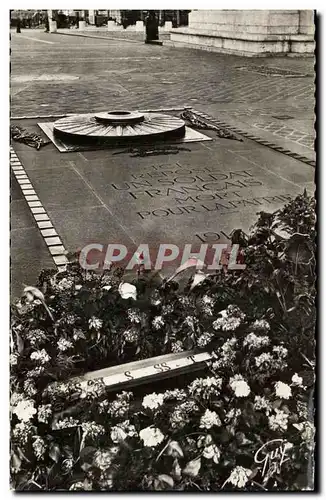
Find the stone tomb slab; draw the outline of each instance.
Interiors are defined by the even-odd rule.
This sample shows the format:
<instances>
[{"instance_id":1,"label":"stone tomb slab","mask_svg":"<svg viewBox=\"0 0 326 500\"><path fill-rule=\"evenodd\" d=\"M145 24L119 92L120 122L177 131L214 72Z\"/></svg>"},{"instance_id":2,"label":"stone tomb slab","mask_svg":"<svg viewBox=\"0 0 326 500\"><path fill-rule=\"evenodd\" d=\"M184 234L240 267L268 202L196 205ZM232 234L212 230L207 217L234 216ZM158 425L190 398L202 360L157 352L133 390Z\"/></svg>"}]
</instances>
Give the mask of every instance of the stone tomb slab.
<instances>
[{"instance_id":1,"label":"stone tomb slab","mask_svg":"<svg viewBox=\"0 0 326 500\"><path fill-rule=\"evenodd\" d=\"M247 231L256 218L256 213L260 211L272 211L277 209L293 196L302 192L305 186L303 179L303 170L306 182L312 181L314 173L313 168L278 153L265 149L265 163L252 161L248 157L229 150L233 145L233 141L217 139L209 144L209 149L202 144L197 144L189 154L181 152L175 156L140 159L130 158L126 155L111 158L109 162L103 162L97 158L92 161L92 152L87 153L87 161L81 165L81 174L110 208L135 240L145 243L166 242L178 244L199 242L205 233L216 233L216 240L225 239L225 234L229 235L232 230L239 227ZM300 182L294 182L286 172L293 172L294 164L298 170L301 169ZM254 143L247 141L248 148L259 149ZM284 175L280 174L280 165L283 165Z\"/></svg>"},{"instance_id":2,"label":"stone tomb slab","mask_svg":"<svg viewBox=\"0 0 326 500\"><path fill-rule=\"evenodd\" d=\"M140 244L149 244L151 248L163 243L176 244L180 246L187 244L198 245L202 242L226 242L233 229L240 228L247 231L257 218L257 212L264 211L270 212L280 208L292 197L303 192L305 187L311 188L314 178L314 168L248 140L240 142L214 137L211 142L186 144L191 151L181 151L175 155L163 155L147 157L130 157L128 153L116 155L111 150L60 154L53 145L47 146L48 155L43 148L44 166L39 158L28 173L39 196L67 250L73 251L91 242L103 244L120 243L135 247ZM31 148L20 148L19 157L24 165L25 159L31 164ZM55 168L50 169L53 161ZM56 202L55 193L59 196Z\"/></svg>"}]
</instances>

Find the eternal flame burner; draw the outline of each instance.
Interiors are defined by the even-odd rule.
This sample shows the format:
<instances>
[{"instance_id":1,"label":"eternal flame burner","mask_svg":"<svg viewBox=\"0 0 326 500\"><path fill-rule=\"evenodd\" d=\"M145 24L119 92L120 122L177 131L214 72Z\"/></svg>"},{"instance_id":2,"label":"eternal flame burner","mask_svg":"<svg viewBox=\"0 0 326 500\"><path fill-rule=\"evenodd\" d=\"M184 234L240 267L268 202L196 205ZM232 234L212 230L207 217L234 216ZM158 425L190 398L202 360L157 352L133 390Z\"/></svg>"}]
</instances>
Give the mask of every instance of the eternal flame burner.
<instances>
[{"instance_id":1,"label":"eternal flame burner","mask_svg":"<svg viewBox=\"0 0 326 500\"><path fill-rule=\"evenodd\" d=\"M54 135L71 143L117 145L122 145L130 143L134 143L159 141L172 138L184 137L186 130L184 121L179 118L170 115L159 113L145 113L125 111L112 111L100 113L77 115L70 116L60 119L55 122L53 127Z\"/></svg>"}]
</instances>

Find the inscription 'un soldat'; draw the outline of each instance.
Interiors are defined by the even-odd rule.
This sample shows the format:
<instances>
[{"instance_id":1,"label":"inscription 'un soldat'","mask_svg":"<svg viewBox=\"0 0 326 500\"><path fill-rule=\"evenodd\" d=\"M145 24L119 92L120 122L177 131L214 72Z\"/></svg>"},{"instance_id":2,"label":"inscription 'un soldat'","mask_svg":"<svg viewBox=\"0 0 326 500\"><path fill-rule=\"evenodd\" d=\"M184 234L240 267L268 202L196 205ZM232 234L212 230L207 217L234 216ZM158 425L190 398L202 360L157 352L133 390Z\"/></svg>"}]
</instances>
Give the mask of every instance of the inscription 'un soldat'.
<instances>
[{"instance_id":1,"label":"inscription 'un soldat'","mask_svg":"<svg viewBox=\"0 0 326 500\"><path fill-rule=\"evenodd\" d=\"M237 177L246 178L251 178L253 177L251 173L245 170L240 171L225 173L204 174L189 176L180 174L173 178L165 179L167 178L156 178L153 183L148 180L144 179L140 181L125 181L120 184L112 183L112 187L116 190L126 190L153 187L158 184L161 186L173 186L177 184L197 184L198 182L211 183L211 181L220 182L237 179ZM235 184L236 187L240 187L242 184ZM210 187L206 187L203 189L213 189ZM205 186L209 185L204 184Z\"/></svg>"}]
</instances>

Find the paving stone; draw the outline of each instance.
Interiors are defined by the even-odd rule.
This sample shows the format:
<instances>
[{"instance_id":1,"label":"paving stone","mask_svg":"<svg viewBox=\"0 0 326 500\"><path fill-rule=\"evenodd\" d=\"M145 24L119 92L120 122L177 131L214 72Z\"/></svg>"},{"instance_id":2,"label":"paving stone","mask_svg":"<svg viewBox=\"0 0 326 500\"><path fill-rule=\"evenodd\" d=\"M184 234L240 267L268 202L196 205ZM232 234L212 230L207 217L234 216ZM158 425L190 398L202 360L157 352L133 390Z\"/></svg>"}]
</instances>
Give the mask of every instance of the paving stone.
<instances>
[{"instance_id":1,"label":"paving stone","mask_svg":"<svg viewBox=\"0 0 326 500\"><path fill-rule=\"evenodd\" d=\"M49 250L52 255L60 255L64 253L65 251L64 247L62 245L58 245L58 246L49 247Z\"/></svg>"},{"instance_id":2,"label":"paving stone","mask_svg":"<svg viewBox=\"0 0 326 500\"><path fill-rule=\"evenodd\" d=\"M29 227L25 228L18 228L12 231L10 236L11 256L11 295L12 299L19 298L23 291L24 285L35 285L41 269L46 268L51 268L55 267L52 259L39 231L36 227Z\"/></svg>"},{"instance_id":3,"label":"paving stone","mask_svg":"<svg viewBox=\"0 0 326 500\"><path fill-rule=\"evenodd\" d=\"M66 264L68 263L68 259L63 255L54 255L53 258L54 261L57 266L61 265Z\"/></svg>"},{"instance_id":4,"label":"paving stone","mask_svg":"<svg viewBox=\"0 0 326 500\"><path fill-rule=\"evenodd\" d=\"M22 191L24 195L36 195L36 191L35 193L34 189L26 189L22 188Z\"/></svg>"},{"instance_id":5,"label":"paving stone","mask_svg":"<svg viewBox=\"0 0 326 500\"><path fill-rule=\"evenodd\" d=\"M49 207L56 208L61 208L63 205L67 210L75 207L96 206L100 204L98 200L85 183L78 175L75 171L69 168L55 169L30 170L30 177L34 187L41 200L46 199ZM50 164L52 157L60 155L57 151L49 154L46 161ZM67 154L61 154L60 158L64 156Z\"/></svg>"},{"instance_id":6,"label":"paving stone","mask_svg":"<svg viewBox=\"0 0 326 500\"><path fill-rule=\"evenodd\" d=\"M13 173L11 171L10 176L10 189L11 201L16 200L24 200L24 196L18 183Z\"/></svg>"},{"instance_id":7,"label":"paving stone","mask_svg":"<svg viewBox=\"0 0 326 500\"><path fill-rule=\"evenodd\" d=\"M47 237L45 238L45 242L47 246L52 246L61 245L62 243L59 237L57 236L53 237Z\"/></svg>"},{"instance_id":8,"label":"paving stone","mask_svg":"<svg viewBox=\"0 0 326 500\"><path fill-rule=\"evenodd\" d=\"M39 199L37 195L26 195L26 197L25 197L28 202L37 201L39 201Z\"/></svg>"},{"instance_id":9,"label":"paving stone","mask_svg":"<svg viewBox=\"0 0 326 500\"><path fill-rule=\"evenodd\" d=\"M27 186L31 187L31 184L29 179L28 178L24 179L21 179L17 178L17 182L23 187L21 188L25 188L25 190Z\"/></svg>"},{"instance_id":10,"label":"paving stone","mask_svg":"<svg viewBox=\"0 0 326 500\"><path fill-rule=\"evenodd\" d=\"M28 201L28 206L31 207L38 207L42 206L41 202L39 201Z\"/></svg>"},{"instance_id":11,"label":"paving stone","mask_svg":"<svg viewBox=\"0 0 326 500\"><path fill-rule=\"evenodd\" d=\"M31 212L34 214L40 214L45 213L45 209L42 207L31 207Z\"/></svg>"},{"instance_id":12,"label":"paving stone","mask_svg":"<svg viewBox=\"0 0 326 500\"><path fill-rule=\"evenodd\" d=\"M34 214L34 217L36 221L42 221L49 220L49 218L47 214L41 213L43 214Z\"/></svg>"},{"instance_id":13,"label":"paving stone","mask_svg":"<svg viewBox=\"0 0 326 500\"><path fill-rule=\"evenodd\" d=\"M37 223L37 225L40 229L45 228L52 228L52 222L49 220L38 220Z\"/></svg>"},{"instance_id":14,"label":"paving stone","mask_svg":"<svg viewBox=\"0 0 326 500\"><path fill-rule=\"evenodd\" d=\"M83 248L86 244L95 243L106 245L109 243L119 243L128 246L134 245L129 233L121 225L117 219L104 207L96 207L94 208L79 208L75 210L65 211L62 207L61 210L52 208L48 211L55 228L67 250L72 251Z\"/></svg>"},{"instance_id":15,"label":"paving stone","mask_svg":"<svg viewBox=\"0 0 326 500\"><path fill-rule=\"evenodd\" d=\"M42 229L41 232L42 236L44 237L57 236L57 232L52 228L48 229ZM48 240L46 242L48 245ZM41 227L43 226L38 226Z\"/></svg>"},{"instance_id":16,"label":"paving stone","mask_svg":"<svg viewBox=\"0 0 326 500\"><path fill-rule=\"evenodd\" d=\"M11 201L10 208L10 219L11 229L15 230L23 228L35 227L35 222L25 200L23 199L17 199Z\"/></svg>"}]
</instances>

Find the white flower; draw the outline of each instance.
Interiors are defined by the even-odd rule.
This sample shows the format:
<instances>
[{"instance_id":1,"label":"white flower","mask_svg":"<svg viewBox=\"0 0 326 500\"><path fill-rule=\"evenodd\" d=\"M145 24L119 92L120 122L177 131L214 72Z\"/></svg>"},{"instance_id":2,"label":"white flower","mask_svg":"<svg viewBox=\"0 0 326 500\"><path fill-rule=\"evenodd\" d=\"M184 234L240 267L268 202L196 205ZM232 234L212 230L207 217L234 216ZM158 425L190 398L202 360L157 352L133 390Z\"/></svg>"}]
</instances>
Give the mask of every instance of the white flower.
<instances>
[{"instance_id":1,"label":"white flower","mask_svg":"<svg viewBox=\"0 0 326 500\"><path fill-rule=\"evenodd\" d=\"M204 295L202 299L203 303L206 305L213 306L214 304L214 300L213 298L208 296L209 295Z\"/></svg>"},{"instance_id":2,"label":"white flower","mask_svg":"<svg viewBox=\"0 0 326 500\"><path fill-rule=\"evenodd\" d=\"M159 305L159 303L160 305L162 301L161 300L159 297L160 296L154 296L151 300L151 304L155 306Z\"/></svg>"},{"instance_id":3,"label":"white flower","mask_svg":"<svg viewBox=\"0 0 326 500\"><path fill-rule=\"evenodd\" d=\"M148 408L152 410L157 408L163 404L164 396L164 394L158 394L154 393L144 396L142 404L144 408Z\"/></svg>"},{"instance_id":4,"label":"white flower","mask_svg":"<svg viewBox=\"0 0 326 500\"><path fill-rule=\"evenodd\" d=\"M152 324L155 329L158 329L164 326L164 321L162 317L163 316L157 316L153 319Z\"/></svg>"},{"instance_id":5,"label":"white flower","mask_svg":"<svg viewBox=\"0 0 326 500\"><path fill-rule=\"evenodd\" d=\"M308 406L307 404L303 402L297 401L296 405L297 407L298 414L300 417L300 418L305 420L308 419L309 413Z\"/></svg>"},{"instance_id":6,"label":"white flower","mask_svg":"<svg viewBox=\"0 0 326 500\"><path fill-rule=\"evenodd\" d=\"M24 390L27 395L31 397L34 396L37 392L37 390L34 381L30 379L26 379L24 382Z\"/></svg>"},{"instance_id":7,"label":"white flower","mask_svg":"<svg viewBox=\"0 0 326 500\"><path fill-rule=\"evenodd\" d=\"M222 424L220 419L217 413L213 411L211 411L207 409L204 414L201 418L200 421L200 426L198 427L202 428L209 429L215 425L217 426L221 426Z\"/></svg>"},{"instance_id":8,"label":"white flower","mask_svg":"<svg viewBox=\"0 0 326 500\"><path fill-rule=\"evenodd\" d=\"M162 313L163 315L167 315L171 314L174 310L174 308L173 304L164 304L162 307Z\"/></svg>"},{"instance_id":9,"label":"white flower","mask_svg":"<svg viewBox=\"0 0 326 500\"><path fill-rule=\"evenodd\" d=\"M230 421L234 419L237 419L241 414L241 410L239 409L232 408L232 409L228 411L228 412L225 416L226 421Z\"/></svg>"},{"instance_id":10,"label":"white flower","mask_svg":"<svg viewBox=\"0 0 326 500\"><path fill-rule=\"evenodd\" d=\"M18 363L18 355L16 354L11 354L9 359L10 361L10 365L13 366L17 365Z\"/></svg>"},{"instance_id":11,"label":"white flower","mask_svg":"<svg viewBox=\"0 0 326 500\"><path fill-rule=\"evenodd\" d=\"M266 415L270 415L269 414L272 409L272 406L270 402L263 396L255 396L254 409L257 410L265 410Z\"/></svg>"},{"instance_id":12,"label":"white flower","mask_svg":"<svg viewBox=\"0 0 326 500\"><path fill-rule=\"evenodd\" d=\"M246 469L241 466L236 466L232 471L229 477L226 482L228 482L239 488L243 488L246 484L252 472L250 469Z\"/></svg>"},{"instance_id":13,"label":"white flower","mask_svg":"<svg viewBox=\"0 0 326 500\"><path fill-rule=\"evenodd\" d=\"M204 347L209 344L214 336L214 334L209 332L203 332L205 333L201 334L197 340L197 343L198 347Z\"/></svg>"},{"instance_id":14,"label":"white flower","mask_svg":"<svg viewBox=\"0 0 326 500\"><path fill-rule=\"evenodd\" d=\"M273 347L273 352L277 354L279 357L283 358L287 356L288 352L288 350L282 346L280 345Z\"/></svg>"},{"instance_id":15,"label":"white flower","mask_svg":"<svg viewBox=\"0 0 326 500\"><path fill-rule=\"evenodd\" d=\"M20 393L15 391L11 393L10 399L10 403L12 407L16 406L18 403L24 400L24 396Z\"/></svg>"},{"instance_id":16,"label":"white flower","mask_svg":"<svg viewBox=\"0 0 326 500\"><path fill-rule=\"evenodd\" d=\"M230 378L229 383L231 388L234 392L237 397L247 397L250 393L250 388L246 381L243 379L241 375L234 375L236 376Z\"/></svg>"},{"instance_id":17,"label":"white flower","mask_svg":"<svg viewBox=\"0 0 326 500\"><path fill-rule=\"evenodd\" d=\"M204 448L203 453L204 458L209 459L213 459L213 462L218 465L221 454L221 453L218 447L214 444L210 444Z\"/></svg>"},{"instance_id":18,"label":"white flower","mask_svg":"<svg viewBox=\"0 0 326 500\"><path fill-rule=\"evenodd\" d=\"M79 389L81 392L79 397L82 399L86 398L90 399L94 399L104 394L105 390L105 385L102 379L98 378L100 379L89 380L83 381L79 383L77 389Z\"/></svg>"},{"instance_id":19,"label":"white flower","mask_svg":"<svg viewBox=\"0 0 326 500\"><path fill-rule=\"evenodd\" d=\"M64 352L65 351L73 347L73 345L70 341L63 338L60 338L57 343L57 346L59 350Z\"/></svg>"},{"instance_id":20,"label":"white flower","mask_svg":"<svg viewBox=\"0 0 326 500\"><path fill-rule=\"evenodd\" d=\"M137 328L133 327L130 329L126 330L123 334L123 336L126 342L131 343L135 343L138 341L139 335L139 331Z\"/></svg>"},{"instance_id":21,"label":"white flower","mask_svg":"<svg viewBox=\"0 0 326 500\"><path fill-rule=\"evenodd\" d=\"M34 414L38 413L34 406L34 401L32 400L24 400L19 402L15 408L13 409L13 413L15 413L20 421L26 422L33 418Z\"/></svg>"},{"instance_id":22,"label":"white flower","mask_svg":"<svg viewBox=\"0 0 326 500\"><path fill-rule=\"evenodd\" d=\"M64 290L68 289L72 287L74 282L70 279L64 278L60 280L57 285L60 290Z\"/></svg>"},{"instance_id":23,"label":"white flower","mask_svg":"<svg viewBox=\"0 0 326 500\"><path fill-rule=\"evenodd\" d=\"M315 427L314 426L311 422L307 421L303 423L303 431L301 434L302 439L307 443L309 444L310 442L310 447L313 447L313 443L315 431Z\"/></svg>"},{"instance_id":24,"label":"white flower","mask_svg":"<svg viewBox=\"0 0 326 500\"><path fill-rule=\"evenodd\" d=\"M217 396L219 394L222 384L222 379L215 377L208 377L204 378L197 378L188 386L190 394L196 397L199 397L203 399L209 399L213 395Z\"/></svg>"},{"instance_id":25,"label":"white flower","mask_svg":"<svg viewBox=\"0 0 326 500\"><path fill-rule=\"evenodd\" d=\"M38 421L43 423L47 423L50 418L52 414L52 409L50 404L46 404L48 405L40 405L38 408Z\"/></svg>"},{"instance_id":26,"label":"white flower","mask_svg":"<svg viewBox=\"0 0 326 500\"><path fill-rule=\"evenodd\" d=\"M76 321L78 319L76 315L72 314L67 314L63 319L63 321L70 325L73 325Z\"/></svg>"},{"instance_id":27,"label":"white flower","mask_svg":"<svg viewBox=\"0 0 326 500\"><path fill-rule=\"evenodd\" d=\"M44 441L40 436L36 436L34 439L32 446L33 446L34 453L37 459L41 459L43 456L46 450L46 446Z\"/></svg>"},{"instance_id":28,"label":"white flower","mask_svg":"<svg viewBox=\"0 0 326 500\"><path fill-rule=\"evenodd\" d=\"M127 283L121 283L119 287L119 292L122 298L125 299L131 298L135 300L137 299L137 290L135 286L131 284Z\"/></svg>"},{"instance_id":29,"label":"white flower","mask_svg":"<svg viewBox=\"0 0 326 500\"><path fill-rule=\"evenodd\" d=\"M69 428L78 427L80 424L80 422L70 416L57 421L53 422L52 427L53 430L65 429Z\"/></svg>"},{"instance_id":30,"label":"white flower","mask_svg":"<svg viewBox=\"0 0 326 500\"><path fill-rule=\"evenodd\" d=\"M95 439L100 436L105 434L105 429L102 425L98 424L95 422L85 422L81 424L81 427L85 436L92 437L90 438Z\"/></svg>"},{"instance_id":31,"label":"white flower","mask_svg":"<svg viewBox=\"0 0 326 500\"><path fill-rule=\"evenodd\" d=\"M270 330L270 326L268 322L266 320L262 319L263 320L257 320L253 323L252 328L256 330L260 329L261 330Z\"/></svg>"},{"instance_id":32,"label":"white flower","mask_svg":"<svg viewBox=\"0 0 326 500\"><path fill-rule=\"evenodd\" d=\"M225 318L220 318L214 321L213 324L213 328L216 330L231 331L235 330L240 326L241 322L241 318L237 317L229 317Z\"/></svg>"},{"instance_id":33,"label":"white flower","mask_svg":"<svg viewBox=\"0 0 326 500\"><path fill-rule=\"evenodd\" d=\"M266 363L268 365L272 363L273 362L273 358L270 353L262 353L262 354L256 357L255 359L255 363L258 368L262 366L262 365Z\"/></svg>"},{"instance_id":34,"label":"white flower","mask_svg":"<svg viewBox=\"0 0 326 500\"><path fill-rule=\"evenodd\" d=\"M130 424L129 420L127 420L117 425L113 427L112 426L110 437L111 435L111 438L114 443L118 443L125 440L128 437L132 437L137 435L136 431L135 426Z\"/></svg>"},{"instance_id":35,"label":"white flower","mask_svg":"<svg viewBox=\"0 0 326 500\"><path fill-rule=\"evenodd\" d=\"M107 470L111 465L117 454L120 448L116 447L112 447L112 448L105 450L97 450L94 455L93 462L96 467L103 471Z\"/></svg>"},{"instance_id":36,"label":"white flower","mask_svg":"<svg viewBox=\"0 0 326 500\"><path fill-rule=\"evenodd\" d=\"M278 430L287 430L288 422L288 415L284 412L281 410L275 409L275 415L271 415L268 419L270 429L277 431Z\"/></svg>"},{"instance_id":37,"label":"white flower","mask_svg":"<svg viewBox=\"0 0 326 500\"><path fill-rule=\"evenodd\" d=\"M194 325L195 319L194 317L188 315L184 320L184 322L185 324L193 329L194 329Z\"/></svg>"},{"instance_id":38,"label":"white flower","mask_svg":"<svg viewBox=\"0 0 326 500\"><path fill-rule=\"evenodd\" d=\"M276 396L285 399L289 399L292 394L290 386L280 381L279 380L276 384L275 382L275 388Z\"/></svg>"},{"instance_id":39,"label":"white flower","mask_svg":"<svg viewBox=\"0 0 326 500\"><path fill-rule=\"evenodd\" d=\"M166 390L164 394L164 398L165 400L170 399L182 400L186 398L187 396L186 391L182 389L175 389L173 390Z\"/></svg>"},{"instance_id":40,"label":"white flower","mask_svg":"<svg viewBox=\"0 0 326 500\"><path fill-rule=\"evenodd\" d=\"M301 433L301 437L305 443L308 447L308 449L313 449L314 445L314 439L315 429L314 425L310 422L309 421L305 421L305 422L298 423L294 423L293 426L298 429Z\"/></svg>"},{"instance_id":41,"label":"white flower","mask_svg":"<svg viewBox=\"0 0 326 500\"><path fill-rule=\"evenodd\" d=\"M164 439L164 435L160 430L160 429L153 427L149 427L142 429L139 433L139 435L144 444L144 446L150 447L154 447L161 443Z\"/></svg>"},{"instance_id":42,"label":"white flower","mask_svg":"<svg viewBox=\"0 0 326 500\"><path fill-rule=\"evenodd\" d=\"M110 435L111 439L114 443L118 443L125 440L127 436L126 432L120 427L116 426L115 426L113 427L112 427Z\"/></svg>"},{"instance_id":43,"label":"white flower","mask_svg":"<svg viewBox=\"0 0 326 500\"><path fill-rule=\"evenodd\" d=\"M76 342L77 341L81 339L86 339L86 337L82 330L80 329L74 329L73 332L74 332L73 334L73 338Z\"/></svg>"},{"instance_id":44,"label":"white flower","mask_svg":"<svg viewBox=\"0 0 326 500\"><path fill-rule=\"evenodd\" d=\"M183 345L182 341L174 341L176 342L172 342L171 347L171 351L174 353L181 352L185 349L183 349Z\"/></svg>"},{"instance_id":45,"label":"white flower","mask_svg":"<svg viewBox=\"0 0 326 500\"><path fill-rule=\"evenodd\" d=\"M32 426L30 422L26 422L22 421L15 425L13 429L13 438L20 442L20 444L26 445L30 437L32 430Z\"/></svg>"},{"instance_id":46,"label":"white flower","mask_svg":"<svg viewBox=\"0 0 326 500\"><path fill-rule=\"evenodd\" d=\"M256 335L252 332L247 335L244 340L243 343L244 346L248 345L249 349L254 348L258 349L269 344L270 340L268 336L258 336Z\"/></svg>"},{"instance_id":47,"label":"white flower","mask_svg":"<svg viewBox=\"0 0 326 500\"><path fill-rule=\"evenodd\" d=\"M26 374L26 376L31 378L35 377L39 377L45 370L43 366L39 366L32 370L29 370Z\"/></svg>"},{"instance_id":48,"label":"white flower","mask_svg":"<svg viewBox=\"0 0 326 500\"><path fill-rule=\"evenodd\" d=\"M201 302L202 306L202 308L206 315L212 316L213 314L214 300L213 298L208 296L209 295L204 295Z\"/></svg>"},{"instance_id":49,"label":"white flower","mask_svg":"<svg viewBox=\"0 0 326 500\"><path fill-rule=\"evenodd\" d=\"M35 351L31 353L30 358L31 360L39 362L41 364L45 364L50 361L51 358L50 357L47 353L45 349L43 349L41 350Z\"/></svg>"},{"instance_id":50,"label":"white flower","mask_svg":"<svg viewBox=\"0 0 326 500\"><path fill-rule=\"evenodd\" d=\"M228 340L222 345L221 349L224 355L228 354L233 353L233 349L237 343L238 342L236 337L233 337Z\"/></svg>"},{"instance_id":51,"label":"white flower","mask_svg":"<svg viewBox=\"0 0 326 500\"><path fill-rule=\"evenodd\" d=\"M293 385L295 385L301 387L302 387L303 382L303 378L297 375L299 374L295 373L292 377L292 380L291 378Z\"/></svg>"},{"instance_id":52,"label":"white flower","mask_svg":"<svg viewBox=\"0 0 326 500\"><path fill-rule=\"evenodd\" d=\"M93 317L89 319L89 328L94 328L95 330L99 330L102 326L103 323L102 320L99 319L93 316Z\"/></svg>"},{"instance_id":53,"label":"white flower","mask_svg":"<svg viewBox=\"0 0 326 500\"><path fill-rule=\"evenodd\" d=\"M140 315L140 311L135 309L129 309L127 312L129 320L132 322L136 323L140 323L141 321Z\"/></svg>"}]
</instances>

